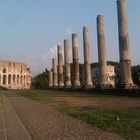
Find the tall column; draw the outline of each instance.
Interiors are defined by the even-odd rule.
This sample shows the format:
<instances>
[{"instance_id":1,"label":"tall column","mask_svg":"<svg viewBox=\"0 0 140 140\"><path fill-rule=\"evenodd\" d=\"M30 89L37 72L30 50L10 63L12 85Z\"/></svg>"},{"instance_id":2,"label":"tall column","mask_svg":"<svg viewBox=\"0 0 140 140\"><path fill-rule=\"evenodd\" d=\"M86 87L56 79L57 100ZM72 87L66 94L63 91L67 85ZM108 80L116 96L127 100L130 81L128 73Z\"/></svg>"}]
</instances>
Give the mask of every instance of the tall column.
<instances>
[{"instance_id":1,"label":"tall column","mask_svg":"<svg viewBox=\"0 0 140 140\"><path fill-rule=\"evenodd\" d=\"M72 34L72 44L73 58L73 77L74 79L73 84L74 88L77 88L81 86L80 82L79 73L79 63L78 48L78 35L76 34Z\"/></svg>"},{"instance_id":2,"label":"tall column","mask_svg":"<svg viewBox=\"0 0 140 140\"><path fill-rule=\"evenodd\" d=\"M57 65L56 58L53 58L52 60L53 74L53 86L56 87L58 86L58 82L57 71Z\"/></svg>"},{"instance_id":3,"label":"tall column","mask_svg":"<svg viewBox=\"0 0 140 140\"><path fill-rule=\"evenodd\" d=\"M65 87L67 88L71 87L71 78L70 65L70 53L69 44L69 40L67 39L65 40L64 41L64 54L65 68Z\"/></svg>"},{"instance_id":4,"label":"tall column","mask_svg":"<svg viewBox=\"0 0 140 140\"><path fill-rule=\"evenodd\" d=\"M84 84L86 88L89 88L93 86L92 80L91 77L91 72L90 57L90 49L89 36L89 32L87 27L85 27L87 26L83 27L83 42L84 46L83 44L84 48L84 63L85 77L85 81L84 79L85 83Z\"/></svg>"},{"instance_id":5,"label":"tall column","mask_svg":"<svg viewBox=\"0 0 140 140\"><path fill-rule=\"evenodd\" d=\"M99 76L100 82L100 87L103 88L107 86L107 67L106 52L106 47L105 38L104 23L104 16L98 15L97 18L97 30L98 46L98 54L99 68L100 78Z\"/></svg>"},{"instance_id":6,"label":"tall column","mask_svg":"<svg viewBox=\"0 0 140 140\"><path fill-rule=\"evenodd\" d=\"M117 0L117 4L118 18L118 28L119 42L119 46L120 62L120 67L121 83L119 84L125 88L129 87L133 85L131 74L131 65L130 50L129 41L128 28L128 24L126 10L126 0Z\"/></svg>"},{"instance_id":7,"label":"tall column","mask_svg":"<svg viewBox=\"0 0 140 140\"><path fill-rule=\"evenodd\" d=\"M63 71L63 63L62 50L62 46L60 45L57 46L58 56L58 85L59 87L63 87L64 85Z\"/></svg>"},{"instance_id":8,"label":"tall column","mask_svg":"<svg viewBox=\"0 0 140 140\"><path fill-rule=\"evenodd\" d=\"M49 72L49 86L50 88L53 87L53 73L52 68Z\"/></svg>"}]
</instances>

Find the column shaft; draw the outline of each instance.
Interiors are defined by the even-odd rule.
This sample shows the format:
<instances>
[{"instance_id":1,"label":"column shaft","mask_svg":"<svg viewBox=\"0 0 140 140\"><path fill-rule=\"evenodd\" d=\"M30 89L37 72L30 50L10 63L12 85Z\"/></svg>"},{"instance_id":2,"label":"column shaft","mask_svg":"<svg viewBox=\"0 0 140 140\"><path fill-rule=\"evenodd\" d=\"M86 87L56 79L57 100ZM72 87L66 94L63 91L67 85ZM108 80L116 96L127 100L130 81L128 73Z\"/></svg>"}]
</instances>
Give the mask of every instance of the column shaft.
<instances>
[{"instance_id":1,"label":"column shaft","mask_svg":"<svg viewBox=\"0 0 140 140\"><path fill-rule=\"evenodd\" d=\"M104 17L100 15L98 15L97 18L97 30L98 46L98 54L99 68L100 78L99 76L100 82L100 87L103 88L107 86L107 67L106 52L106 47L105 38L104 23Z\"/></svg>"},{"instance_id":2,"label":"column shaft","mask_svg":"<svg viewBox=\"0 0 140 140\"><path fill-rule=\"evenodd\" d=\"M54 58L53 60L52 58L52 62L53 72L53 86L56 87L58 86L58 82L57 71L57 65L56 58Z\"/></svg>"},{"instance_id":3,"label":"column shaft","mask_svg":"<svg viewBox=\"0 0 140 140\"><path fill-rule=\"evenodd\" d=\"M64 40L64 54L65 68L65 85L66 89L67 87L71 87L71 78L70 65L70 53L69 44L69 40L65 39L67 40Z\"/></svg>"},{"instance_id":4,"label":"column shaft","mask_svg":"<svg viewBox=\"0 0 140 140\"><path fill-rule=\"evenodd\" d=\"M72 34L72 44L73 58L73 79L74 77L73 84L74 88L76 88L80 87L80 83L79 70L79 63L78 48L78 35L76 34Z\"/></svg>"},{"instance_id":5,"label":"column shaft","mask_svg":"<svg viewBox=\"0 0 140 140\"><path fill-rule=\"evenodd\" d=\"M57 47L58 55L58 85L59 87L63 87L64 85L63 71L63 63L62 50L62 46L58 45Z\"/></svg>"},{"instance_id":6,"label":"column shaft","mask_svg":"<svg viewBox=\"0 0 140 140\"><path fill-rule=\"evenodd\" d=\"M92 80L91 77L91 72L90 57L90 49L89 36L89 32L87 27L83 27L83 42L84 46L83 44L84 48L84 65L85 77L85 81L84 79L85 83L84 84L86 88L89 88L93 86Z\"/></svg>"},{"instance_id":7,"label":"column shaft","mask_svg":"<svg viewBox=\"0 0 140 140\"><path fill-rule=\"evenodd\" d=\"M120 84L125 87L129 87L129 86L133 85L131 74L131 66L130 49L129 42L128 27L128 23L126 11L126 0L117 0L117 4L118 18L118 28L119 42L119 46L120 62L120 68L121 82Z\"/></svg>"},{"instance_id":8,"label":"column shaft","mask_svg":"<svg viewBox=\"0 0 140 140\"><path fill-rule=\"evenodd\" d=\"M51 88L53 85L53 73L51 69L49 72L49 87Z\"/></svg>"}]
</instances>

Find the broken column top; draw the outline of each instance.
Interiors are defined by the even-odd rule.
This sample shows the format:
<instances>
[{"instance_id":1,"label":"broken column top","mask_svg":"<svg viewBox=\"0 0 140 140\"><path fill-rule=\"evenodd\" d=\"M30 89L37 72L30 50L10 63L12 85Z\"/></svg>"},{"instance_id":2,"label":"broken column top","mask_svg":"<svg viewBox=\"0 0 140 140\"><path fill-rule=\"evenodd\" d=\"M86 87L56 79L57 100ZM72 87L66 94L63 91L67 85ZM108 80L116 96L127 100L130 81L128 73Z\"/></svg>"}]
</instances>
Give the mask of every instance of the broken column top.
<instances>
[{"instance_id":1,"label":"broken column top","mask_svg":"<svg viewBox=\"0 0 140 140\"><path fill-rule=\"evenodd\" d=\"M73 33L72 36L74 38L78 38L78 34L77 33Z\"/></svg>"},{"instance_id":2,"label":"broken column top","mask_svg":"<svg viewBox=\"0 0 140 140\"><path fill-rule=\"evenodd\" d=\"M83 27L83 31L88 32L88 28L89 27L85 26Z\"/></svg>"},{"instance_id":3,"label":"broken column top","mask_svg":"<svg viewBox=\"0 0 140 140\"><path fill-rule=\"evenodd\" d=\"M69 42L69 40L67 39L65 39L64 42Z\"/></svg>"},{"instance_id":4,"label":"broken column top","mask_svg":"<svg viewBox=\"0 0 140 140\"><path fill-rule=\"evenodd\" d=\"M97 29L98 33L99 34L104 34L104 16L102 15L98 15L97 18L97 27L98 31Z\"/></svg>"},{"instance_id":5,"label":"broken column top","mask_svg":"<svg viewBox=\"0 0 140 140\"><path fill-rule=\"evenodd\" d=\"M104 16L102 15L97 15L97 19L99 23L100 22L104 21Z\"/></svg>"},{"instance_id":6,"label":"broken column top","mask_svg":"<svg viewBox=\"0 0 140 140\"><path fill-rule=\"evenodd\" d=\"M118 0L115 2L123 2L121 1L125 2L127 0Z\"/></svg>"},{"instance_id":7,"label":"broken column top","mask_svg":"<svg viewBox=\"0 0 140 140\"><path fill-rule=\"evenodd\" d=\"M58 51L58 53L62 53L62 46L61 45L57 45Z\"/></svg>"}]
</instances>

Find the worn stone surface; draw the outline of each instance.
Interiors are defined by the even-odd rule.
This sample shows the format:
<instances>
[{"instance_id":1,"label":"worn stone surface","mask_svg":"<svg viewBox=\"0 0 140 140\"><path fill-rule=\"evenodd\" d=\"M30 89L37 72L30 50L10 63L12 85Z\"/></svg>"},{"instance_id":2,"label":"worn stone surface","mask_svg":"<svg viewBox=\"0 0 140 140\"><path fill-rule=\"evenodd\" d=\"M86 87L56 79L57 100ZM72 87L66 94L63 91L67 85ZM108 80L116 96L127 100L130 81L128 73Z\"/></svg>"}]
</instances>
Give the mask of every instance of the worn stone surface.
<instances>
[{"instance_id":1,"label":"worn stone surface","mask_svg":"<svg viewBox=\"0 0 140 140\"><path fill-rule=\"evenodd\" d=\"M10 89L30 89L31 87L31 81L32 75L30 70L27 66L26 64L18 62L8 61L4 60L0 60L0 86Z\"/></svg>"},{"instance_id":2,"label":"worn stone surface","mask_svg":"<svg viewBox=\"0 0 140 140\"><path fill-rule=\"evenodd\" d=\"M13 107L9 101L6 96L3 96L3 100L2 104L0 101L0 140L31 140L31 137L27 130L16 113Z\"/></svg>"},{"instance_id":3,"label":"worn stone surface","mask_svg":"<svg viewBox=\"0 0 140 140\"><path fill-rule=\"evenodd\" d=\"M60 45L57 46L58 56L58 85L60 88L64 86L64 82L63 73L63 63L62 50L62 46Z\"/></svg>"},{"instance_id":4,"label":"worn stone surface","mask_svg":"<svg viewBox=\"0 0 140 140\"><path fill-rule=\"evenodd\" d=\"M90 88L94 86L93 85L91 77L91 72L90 57L90 49L89 36L89 32L87 27L85 25L83 28L83 39L84 53L84 64L85 76L84 85L86 88Z\"/></svg>"},{"instance_id":5,"label":"worn stone surface","mask_svg":"<svg viewBox=\"0 0 140 140\"><path fill-rule=\"evenodd\" d=\"M71 83L71 78L70 65L70 53L69 44L69 40L67 39L65 40L64 41L64 54L65 68L65 87L68 88L72 86Z\"/></svg>"},{"instance_id":6,"label":"worn stone surface","mask_svg":"<svg viewBox=\"0 0 140 140\"><path fill-rule=\"evenodd\" d=\"M49 72L49 86L50 88L53 87L53 73L52 68Z\"/></svg>"},{"instance_id":7,"label":"worn stone surface","mask_svg":"<svg viewBox=\"0 0 140 140\"><path fill-rule=\"evenodd\" d=\"M52 60L53 74L53 86L56 87L58 86L58 82L57 69L57 65L56 58L53 58Z\"/></svg>"},{"instance_id":8,"label":"worn stone surface","mask_svg":"<svg viewBox=\"0 0 140 140\"><path fill-rule=\"evenodd\" d=\"M129 42L128 27L128 23L126 11L126 0L117 0L117 4L118 18L118 23L119 39L119 47L120 61L121 83L120 83L125 89L125 87L129 87L133 86L133 84L131 74L131 63Z\"/></svg>"},{"instance_id":9,"label":"worn stone surface","mask_svg":"<svg viewBox=\"0 0 140 140\"><path fill-rule=\"evenodd\" d=\"M107 82L107 67L106 52L106 47L105 38L104 23L104 17L100 15L98 15L97 18L97 29L98 45L98 59L99 63L100 79L100 84L101 88L102 88L106 87L108 83Z\"/></svg>"},{"instance_id":10,"label":"worn stone surface","mask_svg":"<svg viewBox=\"0 0 140 140\"><path fill-rule=\"evenodd\" d=\"M78 88L82 85L80 84L79 69L79 62L78 47L78 36L75 32L75 34L72 34L72 45L73 59L73 76L74 80L73 78L73 84L74 88Z\"/></svg>"}]
</instances>

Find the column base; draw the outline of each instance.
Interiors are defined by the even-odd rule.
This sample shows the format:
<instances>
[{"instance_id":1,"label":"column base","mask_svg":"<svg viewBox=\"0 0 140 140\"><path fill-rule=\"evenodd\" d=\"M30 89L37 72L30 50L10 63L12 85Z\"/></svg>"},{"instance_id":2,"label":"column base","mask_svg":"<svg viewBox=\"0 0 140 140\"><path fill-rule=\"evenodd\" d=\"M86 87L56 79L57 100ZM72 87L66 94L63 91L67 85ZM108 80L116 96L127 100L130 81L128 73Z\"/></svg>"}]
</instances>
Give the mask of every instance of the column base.
<instances>
[{"instance_id":1,"label":"column base","mask_svg":"<svg viewBox=\"0 0 140 140\"><path fill-rule=\"evenodd\" d=\"M67 81L66 83L65 81L65 88L71 88L72 86L71 81Z\"/></svg>"},{"instance_id":2,"label":"column base","mask_svg":"<svg viewBox=\"0 0 140 140\"><path fill-rule=\"evenodd\" d=\"M102 89L114 89L115 87L115 85L107 84L106 84L99 85L99 88Z\"/></svg>"},{"instance_id":3,"label":"column base","mask_svg":"<svg viewBox=\"0 0 140 140\"><path fill-rule=\"evenodd\" d=\"M58 86L58 88L63 88L64 87L64 83L59 83Z\"/></svg>"},{"instance_id":4,"label":"column base","mask_svg":"<svg viewBox=\"0 0 140 140\"><path fill-rule=\"evenodd\" d=\"M132 83L133 84L120 84L116 87L119 89L127 90L128 89L133 89L137 87L136 85Z\"/></svg>"},{"instance_id":5,"label":"column base","mask_svg":"<svg viewBox=\"0 0 140 140\"><path fill-rule=\"evenodd\" d=\"M76 88L81 88L81 86L80 81L74 81L73 88L78 89Z\"/></svg>"},{"instance_id":6,"label":"column base","mask_svg":"<svg viewBox=\"0 0 140 140\"><path fill-rule=\"evenodd\" d=\"M83 86L83 88L87 89L91 89L95 87L92 82L85 82Z\"/></svg>"}]
</instances>

